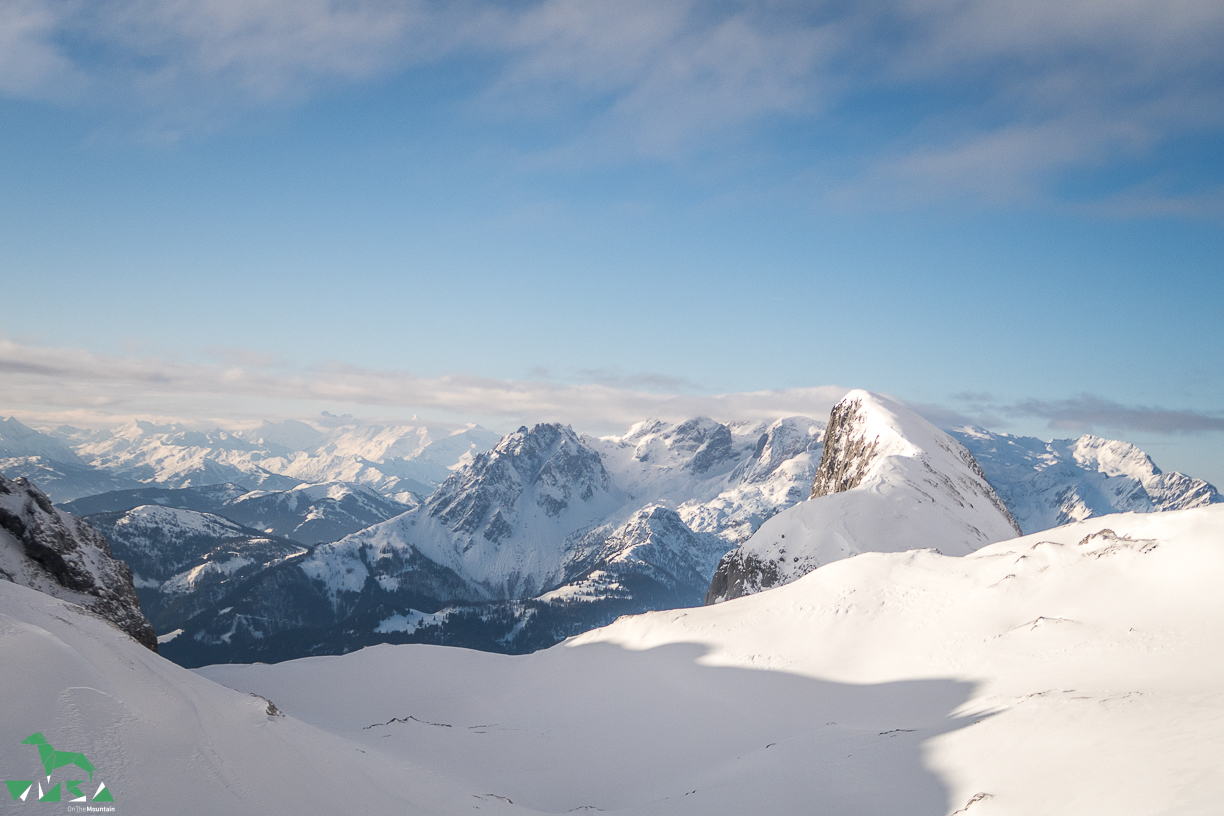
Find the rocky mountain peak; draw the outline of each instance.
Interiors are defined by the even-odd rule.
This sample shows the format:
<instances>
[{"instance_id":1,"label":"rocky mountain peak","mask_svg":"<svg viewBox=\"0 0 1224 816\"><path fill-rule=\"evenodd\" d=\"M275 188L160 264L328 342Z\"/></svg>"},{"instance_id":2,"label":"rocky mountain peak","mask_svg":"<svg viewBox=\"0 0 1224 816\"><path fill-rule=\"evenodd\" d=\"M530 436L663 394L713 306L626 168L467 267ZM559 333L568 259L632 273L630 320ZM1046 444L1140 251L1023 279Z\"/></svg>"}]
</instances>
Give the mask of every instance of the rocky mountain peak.
<instances>
[{"instance_id":1,"label":"rocky mountain peak","mask_svg":"<svg viewBox=\"0 0 1224 816\"><path fill-rule=\"evenodd\" d=\"M1019 534L1015 520L988 482L972 455L963 446L902 405L866 391L852 391L832 409L824 435L823 450L809 499L766 520L748 541L722 558L706 597L708 604L788 583L826 563L863 552L937 547L946 554L966 554L986 544Z\"/></svg>"},{"instance_id":2,"label":"rocky mountain peak","mask_svg":"<svg viewBox=\"0 0 1224 816\"><path fill-rule=\"evenodd\" d=\"M142 612L133 583L131 571L126 563L114 559L108 542L100 533L79 517L54 508L49 498L25 478L10 479L0 476L0 578L13 582L80 605L109 621L147 647L156 651L156 640L153 629Z\"/></svg>"},{"instance_id":3,"label":"rocky mountain peak","mask_svg":"<svg viewBox=\"0 0 1224 816\"><path fill-rule=\"evenodd\" d=\"M861 398L847 398L835 405L831 413L825 434L822 456L810 496L814 499L855 488L861 483L868 469L876 457L880 441L879 435L869 436L865 431L867 412Z\"/></svg>"},{"instance_id":4,"label":"rocky mountain peak","mask_svg":"<svg viewBox=\"0 0 1224 816\"><path fill-rule=\"evenodd\" d=\"M451 476L427 501L427 512L456 533L473 533L483 528L485 537L494 542L511 532L512 523L508 517L525 492L530 490L537 505L549 516L557 516L575 501L589 501L597 492L606 491L612 482L598 453L586 446L568 425L538 424L529 430L525 426L503 438L492 450L477 455L471 464Z\"/></svg>"}]
</instances>

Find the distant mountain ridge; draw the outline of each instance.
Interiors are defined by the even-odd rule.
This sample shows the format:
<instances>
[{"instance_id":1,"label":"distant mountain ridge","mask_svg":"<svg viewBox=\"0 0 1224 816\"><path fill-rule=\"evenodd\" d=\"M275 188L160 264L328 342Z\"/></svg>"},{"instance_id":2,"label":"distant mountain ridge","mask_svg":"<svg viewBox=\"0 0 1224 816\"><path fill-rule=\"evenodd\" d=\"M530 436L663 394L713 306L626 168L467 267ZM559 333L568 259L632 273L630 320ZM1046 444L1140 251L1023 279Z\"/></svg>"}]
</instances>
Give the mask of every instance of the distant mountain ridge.
<instances>
[{"instance_id":1,"label":"distant mountain ridge","mask_svg":"<svg viewBox=\"0 0 1224 816\"><path fill-rule=\"evenodd\" d=\"M554 423L519 429L454 473L420 507L277 566L225 601L226 614L204 615L168 648L182 659L211 661L245 653L275 660L281 643L313 638L319 648L332 651L359 643L417 639L515 651L533 650L626 613L700 602L718 558L763 521L806 495L818 460L822 425L814 420L796 417L769 423L720 423L703 417L681 423L643 422L621 437L591 438ZM278 632L246 630L244 620L299 621ZM182 657L194 648L196 658Z\"/></svg>"},{"instance_id":2,"label":"distant mountain ridge","mask_svg":"<svg viewBox=\"0 0 1224 816\"><path fill-rule=\"evenodd\" d=\"M105 492L148 486L180 488L232 483L249 489L288 490L300 485L339 482L363 485L400 502L430 493L454 469L497 442L501 436L474 425L453 430L414 424L378 425L356 422L350 418L326 416L313 425L298 421L265 423L249 431L199 430L135 420L113 430L89 430L64 426L44 432L34 430L11 418L0 421L0 471L12 476L25 475L47 485L54 501L65 502Z\"/></svg>"},{"instance_id":3,"label":"distant mountain ridge","mask_svg":"<svg viewBox=\"0 0 1224 816\"><path fill-rule=\"evenodd\" d=\"M1086 434L1076 439L1046 441L987 431L977 427L962 427L949 432L972 453L1026 534L1093 517L1119 512L1155 512L1184 509L1224 502L1218 490L1205 481L1176 472L1163 473L1147 454L1132 444Z\"/></svg>"},{"instance_id":4,"label":"distant mountain ridge","mask_svg":"<svg viewBox=\"0 0 1224 816\"><path fill-rule=\"evenodd\" d=\"M63 504L63 509L83 516L128 511L143 505L154 505L214 514L264 533L291 538L306 544L330 542L405 512L413 506L394 501L366 487L344 483L301 485L286 491L258 491L227 483L218 485L183 488L159 488L149 487L106 493L82 498Z\"/></svg>"},{"instance_id":5,"label":"distant mountain ridge","mask_svg":"<svg viewBox=\"0 0 1224 816\"><path fill-rule=\"evenodd\" d=\"M109 540L113 552L131 567L136 591L149 620L160 632L171 633L199 613L209 609L242 581L288 558L307 552L307 548L292 540L268 535L207 512L156 505L142 505L127 510L97 513L85 519Z\"/></svg>"}]
</instances>

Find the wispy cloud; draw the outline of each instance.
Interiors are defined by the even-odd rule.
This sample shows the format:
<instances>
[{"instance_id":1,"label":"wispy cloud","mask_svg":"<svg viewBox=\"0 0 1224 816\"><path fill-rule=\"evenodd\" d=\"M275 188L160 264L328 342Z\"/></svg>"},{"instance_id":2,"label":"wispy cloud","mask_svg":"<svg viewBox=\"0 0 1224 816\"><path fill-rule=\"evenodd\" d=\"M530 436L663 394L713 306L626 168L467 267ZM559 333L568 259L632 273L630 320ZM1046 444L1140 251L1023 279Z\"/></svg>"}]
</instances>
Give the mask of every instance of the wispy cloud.
<instances>
[{"instance_id":1,"label":"wispy cloud","mask_svg":"<svg viewBox=\"0 0 1224 816\"><path fill-rule=\"evenodd\" d=\"M175 117L190 117L194 112L216 113L218 106L278 101L299 96L321 81L362 79L400 62L406 35L417 20L420 3L340 2L333 0L249 0L243 3L232 0L18 0L0 12L0 38L9 48L0 50L24 67L19 73L8 72L2 88L11 94L55 99L74 98L124 106L139 105Z\"/></svg>"},{"instance_id":2,"label":"wispy cloud","mask_svg":"<svg viewBox=\"0 0 1224 816\"><path fill-rule=\"evenodd\" d=\"M1003 401L988 393L961 392L950 398L961 406L957 409L939 405L921 406L918 410L942 428L968 424L996 427L1008 424L1008 419L1033 418L1045 421L1050 430L1087 432L1099 429L1112 431L1166 434L1188 434L1224 430L1224 410L1215 413L1184 409L1127 405L1091 394L1082 394L1062 400L1023 399L1012 401Z\"/></svg>"},{"instance_id":3,"label":"wispy cloud","mask_svg":"<svg viewBox=\"0 0 1224 816\"><path fill-rule=\"evenodd\" d=\"M1057 401L1025 400L1006 406L1001 410L1012 415L1037 417L1047 420L1051 429L1078 430L1100 427L1137 432L1150 432L1166 434L1211 431L1224 431L1224 412L1213 414L1188 410L1176 410L1147 406L1128 406L1094 396L1085 394L1069 399Z\"/></svg>"},{"instance_id":4,"label":"wispy cloud","mask_svg":"<svg viewBox=\"0 0 1224 816\"><path fill-rule=\"evenodd\" d=\"M543 421L563 421L593 432L619 429L647 417L675 420L703 414L723 419L763 420L793 414L823 417L847 389L830 386L716 395L671 393L596 383L563 384L534 380L509 380L464 376L420 377L408 372L365 368L336 362L296 371L261 367L259 355L242 355L245 364L217 365L174 362L151 357L123 357L90 353L68 348L33 347L0 340L0 369L5 384L0 409L29 417L33 413L60 416L91 416L91 423L137 415L172 416L183 419L254 417L274 406L283 416L303 416L330 405L331 409L361 406L371 411L425 415L441 421L473 420L499 427Z\"/></svg>"},{"instance_id":5,"label":"wispy cloud","mask_svg":"<svg viewBox=\"0 0 1224 816\"><path fill-rule=\"evenodd\" d=\"M1133 160L1184 134L1220 131L1224 117L1224 4L1194 0L1035 0L1021 4L981 0L895 0L866 4L757 0L712 4L683 0L537 0L525 2L402 0L11 0L0 7L0 94L143 111L169 129L203 127L252 106L287 104L343 84L392 75L418 64L476 59L487 70L469 100L485 114L561 124L547 155L677 157L741 128L785 118L818 127L849 121L857 137L849 166L840 155L837 173L849 177L830 194L835 201L909 201L964 195L1005 203L1041 197L1066 170ZM1188 191L1146 198L1130 209L1214 208L1217 196ZM902 100L905 118L872 119L872 107L881 94Z\"/></svg>"},{"instance_id":6,"label":"wispy cloud","mask_svg":"<svg viewBox=\"0 0 1224 816\"><path fill-rule=\"evenodd\" d=\"M505 71L485 93L485 102L497 104L504 110L521 110L523 98L535 101L527 110L552 110L573 102L586 106L599 100L578 137L581 143L606 149L610 141L643 155L666 156L691 144L694 136L718 131L769 115L797 114L812 108L824 91L820 67L842 44L825 26L780 25L746 3L722 14L694 2L644 2L591 3L578 0L546 0L513 19L488 45L511 55Z\"/></svg>"}]
</instances>

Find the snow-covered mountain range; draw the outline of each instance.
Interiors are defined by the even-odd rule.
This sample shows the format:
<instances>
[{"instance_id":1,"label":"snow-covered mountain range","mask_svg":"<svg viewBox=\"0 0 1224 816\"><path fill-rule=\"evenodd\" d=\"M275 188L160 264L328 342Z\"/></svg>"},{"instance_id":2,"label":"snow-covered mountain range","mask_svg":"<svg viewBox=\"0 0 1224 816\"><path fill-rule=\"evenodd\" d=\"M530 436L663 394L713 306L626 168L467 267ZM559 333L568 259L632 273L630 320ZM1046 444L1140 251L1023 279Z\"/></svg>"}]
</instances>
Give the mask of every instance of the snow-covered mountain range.
<instances>
[{"instance_id":1,"label":"snow-covered mountain range","mask_svg":"<svg viewBox=\"0 0 1224 816\"><path fill-rule=\"evenodd\" d=\"M822 424L803 417L772 422L724 424L701 418L674 425L660 422L640 423L620 437L582 437L565 426L544 424L518 430L456 472L417 508L278 566L224 602L225 613L201 616L166 652L186 661L232 659L244 649L267 658L284 655L283 641L298 647L305 635L297 621L308 621L319 650L332 651L359 643L416 639L517 651L535 649L631 612L700 603L719 557L768 518L806 495L818 463ZM291 622L278 632L267 621Z\"/></svg>"},{"instance_id":2,"label":"snow-covered mountain range","mask_svg":"<svg viewBox=\"0 0 1224 816\"><path fill-rule=\"evenodd\" d=\"M416 425L366 425L327 415L314 422L265 423L252 432L196 431L137 423L107 434L64 428L41 434L11 420L0 427L8 451L88 470L109 479L143 479L147 486L82 497L64 507L96 519L137 562L154 550L176 566L147 574L138 569L144 599L162 634L181 628L189 635L166 645L167 654L185 662L286 657L350 649L365 643L423 641L516 652L537 649L628 614L719 600L796 579L816 566L857 552L906 549L935 537L960 553L1015 534L1009 509L1025 532L1117 510L1157 511L1221 501L1213 486L1179 474L1164 474L1132 445L1093 438L1051 443L964 427L947 436L896 403L862 391L834 411L827 449L823 422L797 416L770 423L721 422L701 417L676 424L642 421L620 436L590 438L558 424L523 428L500 439L478 427L443 432ZM146 523L117 519L147 504L221 516L177 521L146 508ZM186 546L180 531L220 522L246 529ZM168 533L158 537L150 522L165 519ZM226 475L243 483L199 484ZM403 490L410 477L425 495ZM196 570L202 581L178 580ZM341 481L298 483L333 476Z\"/></svg>"},{"instance_id":3,"label":"snow-covered mountain range","mask_svg":"<svg viewBox=\"0 0 1224 816\"><path fill-rule=\"evenodd\" d=\"M30 428L11 418L0 418L0 473L12 479L23 477L35 484L55 501L62 501L103 492L136 488L139 483L134 480L93 467L84 461L62 440Z\"/></svg>"},{"instance_id":4,"label":"snow-covered mountain range","mask_svg":"<svg viewBox=\"0 0 1224 816\"><path fill-rule=\"evenodd\" d=\"M1217 644L1224 641L1224 506L1162 513L1113 515L999 543L958 558L927 551L864 554L819 568L789 585L715 606L634 616L535 654L510 656L416 644L383 646L271 665L216 666L191 673L158 656L83 609L27 588L0 581L0 679L6 733L42 733L58 748L83 752L125 810L158 812L168 800L185 816L220 812L613 813L629 816L831 812L905 816L984 816L1213 813L1224 796L1217 746L1224 740L1224 664ZM0 742L0 762L17 780L41 777L37 753L14 737ZM70 778L71 768L54 770L49 786Z\"/></svg>"},{"instance_id":5,"label":"snow-covered mountain range","mask_svg":"<svg viewBox=\"0 0 1224 816\"><path fill-rule=\"evenodd\" d=\"M1213 813L1224 793L1216 746L1224 742L1224 656L1224 509L1210 485L1165 477L1107 441L1079 440L1059 464L1056 444L994 491L969 451L894 402L860 391L835 408L827 429L809 419L750 427L699 420L674 426L646 423L622 437L591 439L558 424L522 428L458 469L420 506L342 539L273 557L212 598L162 649L182 657L321 655L269 665L219 665L189 673L128 638L152 639L152 628L134 626L131 572L107 552L105 539L21 479L0 482L0 716L8 733L41 733L58 748L83 752L124 807L193 813L284 811L702 814L824 812L982 816L1039 813ZM150 502L96 516L162 584L197 586L183 597L205 598L208 573L245 570L245 549L211 546L227 537L273 538L208 513ZM774 587L701 608L697 576L737 543L779 574ZM1035 495L1034 507L1092 514L1104 508L1089 487L1141 511L1098 516L1018 538L1000 496ZM691 607L633 615L530 655L505 655L427 645L441 641L509 651L633 604L679 605ZM0 742L0 762L18 779L43 775L35 751L17 738ZM177 492L179 498L237 503L251 491L227 487ZM1006 493L1061 474L1062 489ZM167 560L194 549L195 563ZM1144 491L1114 489L1131 479ZM61 768L47 785L72 778Z\"/></svg>"},{"instance_id":6,"label":"snow-covered mountain range","mask_svg":"<svg viewBox=\"0 0 1224 816\"><path fill-rule=\"evenodd\" d=\"M987 476L1026 534L1093 517L1118 512L1154 512L1203 506L1224 500L1213 485L1177 472L1163 473L1146 453L1129 443L1087 435L1074 439L1041 440L990 432L977 427L964 427L950 431L975 457Z\"/></svg>"},{"instance_id":7,"label":"snow-covered mountain range","mask_svg":"<svg viewBox=\"0 0 1224 816\"><path fill-rule=\"evenodd\" d=\"M12 418L0 421L0 472L41 480L57 502L145 485L175 488L231 483L251 489L287 490L302 484L341 482L367 486L393 499L411 500L411 495L426 495L454 469L493 445L501 436L474 425L451 430L417 424L377 425L324 414L311 423L299 421L267 422L247 431L199 430L135 420L113 430L83 429L66 426L36 432Z\"/></svg>"},{"instance_id":8,"label":"snow-covered mountain range","mask_svg":"<svg viewBox=\"0 0 1224 816\"><path fill-rule=\"evenodd\" d=\"M471 807L627 814L843 813L882 816L991 816L1214 813L1224 793L1218 746L1224 739L1224 659L1219 646L1224 640L1224 506L1161 513L1111 515L989 545L959 558L926 550L864 554L828 564L787 585L717 605L632 616L534 655L508 656L420 645L378 646L351 654L260 665L211 667L197 672L232 688L267 696L289 715L411 769L426 769L473 792Z\"/></svg>"}]
</instances>

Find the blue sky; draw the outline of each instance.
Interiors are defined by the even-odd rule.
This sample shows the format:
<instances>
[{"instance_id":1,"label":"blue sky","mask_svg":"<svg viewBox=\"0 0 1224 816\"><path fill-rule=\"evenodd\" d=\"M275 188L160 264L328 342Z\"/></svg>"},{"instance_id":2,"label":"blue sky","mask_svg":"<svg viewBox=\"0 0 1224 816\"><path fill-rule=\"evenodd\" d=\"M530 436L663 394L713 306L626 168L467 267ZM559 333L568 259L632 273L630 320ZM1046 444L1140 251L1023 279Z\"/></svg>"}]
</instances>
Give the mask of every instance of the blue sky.
<instances>
[{"instance_id":1,"label":"blue sky","mask_svg":"<svg viewBox=\"0 0 1224 816\"><path fill-rule=\"evenodd\" d=\"M1001 430L1061 437L1088 430L1141 443L1161 465L1224 482L1224 54L1224 6L1210 2L970 2L899 0L881 3L512 2L113 0L85 3L18 0L0 9L0 272L5 282L0 410L51 421L155 414L199 420L346 410L373 415L475 419L495 427L554 417L594 430L615 427L637 411L712 407L701 397L767 391L781 404L821 408L840 386L886 391L947 419L959 414Z\"/></svg>"}]
</instances>

